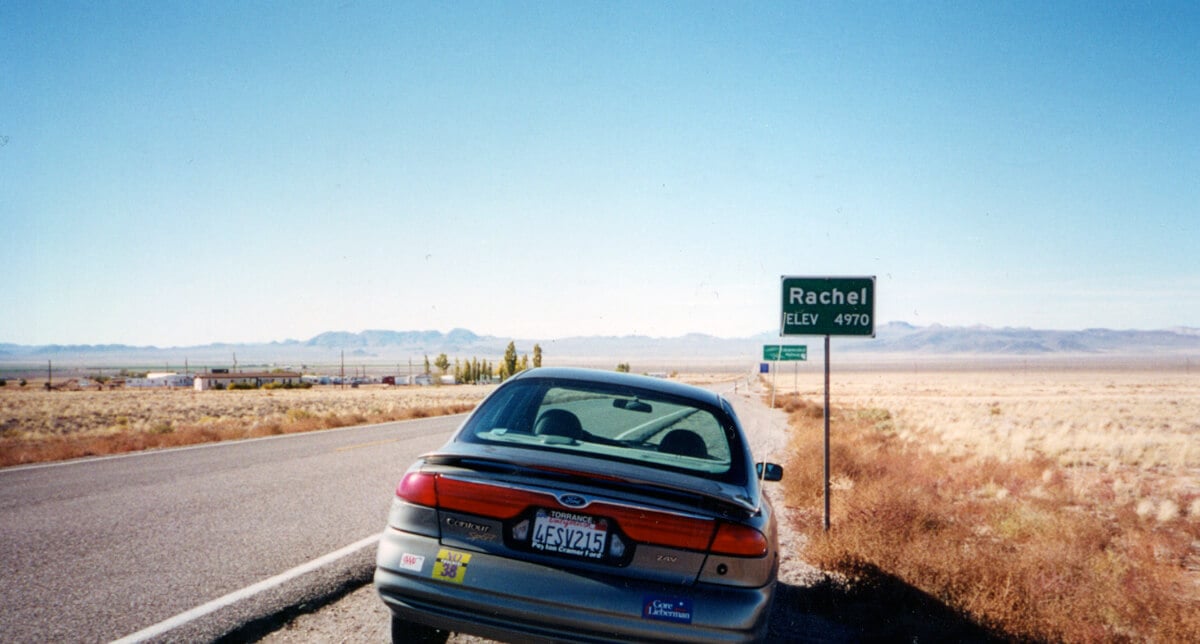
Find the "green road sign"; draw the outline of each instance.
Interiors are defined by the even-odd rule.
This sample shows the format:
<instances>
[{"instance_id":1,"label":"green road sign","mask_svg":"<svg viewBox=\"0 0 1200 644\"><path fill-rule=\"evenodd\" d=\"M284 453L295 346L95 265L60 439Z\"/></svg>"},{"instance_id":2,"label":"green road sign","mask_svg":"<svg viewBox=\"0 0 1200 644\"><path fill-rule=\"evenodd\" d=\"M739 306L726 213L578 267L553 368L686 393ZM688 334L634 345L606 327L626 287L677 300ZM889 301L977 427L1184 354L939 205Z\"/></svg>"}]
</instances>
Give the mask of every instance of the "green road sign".
<instances>
[{"instance_id":1,"label":"green road sign","mask_svg":"<svg viewBox=\"0 0 1200 644\"><path fill-rule=\"evenodd\" d=\"M781 336L804 335L829 335L874 336L874 277L802 277L782 276L782 291Z\"/></svg>"},{"instance_id":2,"label":"green road sign","mask_svg":"<svg viewBox=\"0 0 1200 644\"><path fill-rule=\"evenodd\" d=\"M770 361L807 361L807 345L763 345L763 360Z\"/></svg>"}]
</instances>

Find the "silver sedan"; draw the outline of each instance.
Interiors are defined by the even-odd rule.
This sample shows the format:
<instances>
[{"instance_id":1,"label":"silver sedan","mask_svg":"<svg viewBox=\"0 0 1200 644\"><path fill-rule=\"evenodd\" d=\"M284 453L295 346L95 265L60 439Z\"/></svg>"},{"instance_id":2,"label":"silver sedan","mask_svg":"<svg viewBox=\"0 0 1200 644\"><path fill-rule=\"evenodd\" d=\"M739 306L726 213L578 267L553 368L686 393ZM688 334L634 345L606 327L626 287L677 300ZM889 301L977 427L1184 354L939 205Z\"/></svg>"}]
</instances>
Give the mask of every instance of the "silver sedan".
<instances>
[{"instance_id":1,"label":"silver sedan","mask_svg":"<svg viewBox=\"0 0 1200 644\"><path fill-rule=\"evenodd\" d=\"M506 640L609 642L644 641L742 642L763 639L779 569L774 514L760 487L761 480L780 480L780 466L753 462L743 430L728 401L709 391L661 379L602 371L548 368L524 372L504 383L477 408L445 446L413 463L400 481L378 552L375 587L393 614L393 641L443 641L450 630Z\"/></svg>"}]
</instances>

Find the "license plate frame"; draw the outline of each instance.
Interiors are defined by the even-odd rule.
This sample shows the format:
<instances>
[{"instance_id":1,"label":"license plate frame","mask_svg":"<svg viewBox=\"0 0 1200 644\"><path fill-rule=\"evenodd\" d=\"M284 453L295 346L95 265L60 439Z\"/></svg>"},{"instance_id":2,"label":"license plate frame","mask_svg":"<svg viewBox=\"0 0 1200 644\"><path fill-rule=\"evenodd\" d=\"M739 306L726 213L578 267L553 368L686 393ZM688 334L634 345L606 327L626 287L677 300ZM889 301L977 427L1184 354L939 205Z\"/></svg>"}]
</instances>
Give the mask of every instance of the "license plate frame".
<instances>
[{"instance_id":1,"label":"license plate frame","mask_svg":"<svg viewBox=\"0 0 1200 644\"><path fill-rule=\"evenodd\" d=\"M586 514L550 509L538 509L535 515L529 545L533 551L555 555L590 560L603 560L611 529L607 519Z\"/></svg>"}]
</instances>

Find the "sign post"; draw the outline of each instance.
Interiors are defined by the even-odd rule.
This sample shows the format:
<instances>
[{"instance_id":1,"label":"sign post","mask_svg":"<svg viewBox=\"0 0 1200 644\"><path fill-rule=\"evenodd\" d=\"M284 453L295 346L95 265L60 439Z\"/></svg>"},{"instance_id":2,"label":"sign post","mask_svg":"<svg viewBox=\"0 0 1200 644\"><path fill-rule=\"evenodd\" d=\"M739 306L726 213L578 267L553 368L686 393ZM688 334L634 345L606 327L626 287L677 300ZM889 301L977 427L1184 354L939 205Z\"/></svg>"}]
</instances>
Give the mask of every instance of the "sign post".
<instances>
[{"instance_id":1,"label":"sign post","mask_svg":"<svg viewBox=\"0 0 1200 644\"><path fill-rule=\"evenodd\" d=\"M782 302L780 322L780 336L809 335L824 335L824 531L830 530L830 337L836 335L874 337L874 298L875 277L808 277L782 276Z\"/></svg>"}]
</instances>

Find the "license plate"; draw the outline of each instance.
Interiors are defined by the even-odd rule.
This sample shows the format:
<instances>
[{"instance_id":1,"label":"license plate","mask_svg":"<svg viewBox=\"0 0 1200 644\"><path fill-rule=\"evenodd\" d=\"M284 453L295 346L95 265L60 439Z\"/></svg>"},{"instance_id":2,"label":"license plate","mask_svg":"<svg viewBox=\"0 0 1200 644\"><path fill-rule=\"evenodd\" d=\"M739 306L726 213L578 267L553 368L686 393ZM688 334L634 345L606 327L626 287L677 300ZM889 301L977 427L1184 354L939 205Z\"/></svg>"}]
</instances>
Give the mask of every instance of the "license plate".
<instances>
[{"instance_id":1,"label":"license plate","mask_svg":"<svg viewBox=\"0 0 1200 644\"><path fill-rule=\"evenodd\" d=\"M608 525L607 520L586 515L555 510L538 510L535 519L531 545L534 549L552 553L596 559L603 557Z\"/></svg>"}]
</instances>

